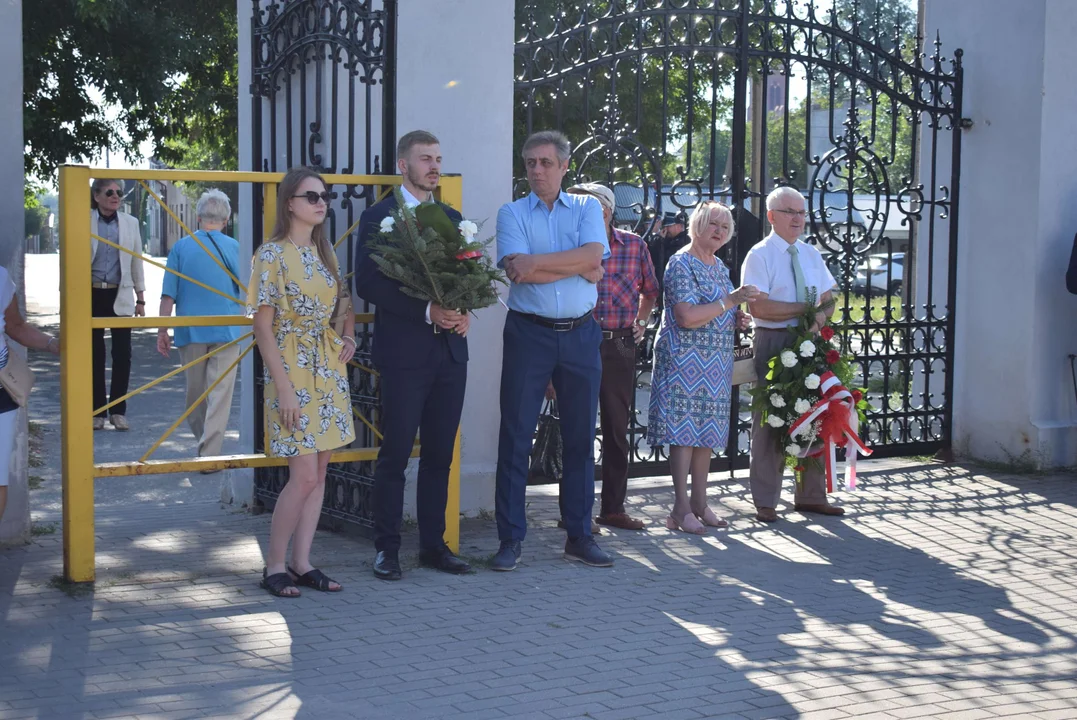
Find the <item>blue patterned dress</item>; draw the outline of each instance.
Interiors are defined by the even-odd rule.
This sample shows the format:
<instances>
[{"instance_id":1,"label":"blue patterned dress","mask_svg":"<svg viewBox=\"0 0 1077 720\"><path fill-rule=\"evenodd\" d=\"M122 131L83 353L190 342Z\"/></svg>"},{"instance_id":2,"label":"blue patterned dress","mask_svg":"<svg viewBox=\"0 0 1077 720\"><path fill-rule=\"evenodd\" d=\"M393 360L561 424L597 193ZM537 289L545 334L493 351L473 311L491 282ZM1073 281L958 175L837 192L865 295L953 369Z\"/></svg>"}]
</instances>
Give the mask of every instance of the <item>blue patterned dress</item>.
<instances>
[{"instance_id":1,"label":"blue patterned dress","mask_svg":"<svg viewBox=\"0 0 1077 720\"><path fill-rule=\"evenodd\" d=\"M726 266L720 260L709 266L685 250L671 256L664 274L664 309L654 348L647 439L652 446L669 445L718 448L724 448L728 442L735 316L731 310L699 328L689 329L679 327L674 318L674 306L678 303L706 304L730 293L733 289Z\"/></svg>"}]
</instances>

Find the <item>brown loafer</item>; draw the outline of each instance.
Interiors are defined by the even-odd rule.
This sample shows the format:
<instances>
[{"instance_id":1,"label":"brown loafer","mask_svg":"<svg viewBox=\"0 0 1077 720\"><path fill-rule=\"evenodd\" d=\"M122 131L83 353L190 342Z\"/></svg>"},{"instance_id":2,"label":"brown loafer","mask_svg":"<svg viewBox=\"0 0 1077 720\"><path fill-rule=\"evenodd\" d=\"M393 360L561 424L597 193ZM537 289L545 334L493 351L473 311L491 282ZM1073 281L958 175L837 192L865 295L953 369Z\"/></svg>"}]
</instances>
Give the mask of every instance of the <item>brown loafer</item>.
<instances>
[{"instance_id":1,"label":"brown loafer","mask_svg":"<svg viewBox=\"0 0 1077 720\"><path fill-rule=\"evenodd\" d=\"M601 528L596 524L592 521L591 530L593 535L601 535ZM559 519L557 523L557 528L564 529L565 527L563 519Z\"/></svg>"},{"instance_id":2,"label":"brown loafer","mask_svg":"<svg viewBox=\"0 0 1077 720\"><path fill-rule=\"evenodd\" d=\"M779 518L774 508L764 507L757 508L756 519L762 522L771 523L777 522Z\"/></svg>"},{"instance_id":3,"label":"brown loafer","mask_svg":"<svg viewBox=\"0 0 1077 720\"><path fill-rule=\"evenodd\" d=\"M636 531L645 529L646 524L642 521L634 518L625 513L613 513L608 515L601 515L595 518L595 522L601 525Z\"/></svg>"},{"instance_id":4,"label":"brown loafer","mask_svg":"<svg viewBox=\"0 0 1077 720\"><path fill-rule=\"evenodd\" d=\"M840 516L844 514L844 508L831 505L827 503L813 504L802 504L798 503L794 505L794 510L803 513L813 513L831 516Z\"/></svg>"}]
</instances>

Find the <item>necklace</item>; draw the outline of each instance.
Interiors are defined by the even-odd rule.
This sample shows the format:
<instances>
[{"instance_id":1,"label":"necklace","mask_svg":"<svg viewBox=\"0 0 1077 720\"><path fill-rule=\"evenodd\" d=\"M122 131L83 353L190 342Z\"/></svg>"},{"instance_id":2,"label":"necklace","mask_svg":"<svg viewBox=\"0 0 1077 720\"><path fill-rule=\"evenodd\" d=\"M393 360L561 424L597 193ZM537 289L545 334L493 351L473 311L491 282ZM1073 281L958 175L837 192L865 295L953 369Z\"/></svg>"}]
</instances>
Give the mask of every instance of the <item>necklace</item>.
<instances>
[{"instance_id":1,"label":"necklace","mask_svg":"<svg viewBox=\"0 0 1077 720\"><path fill-rule=\"evenodd\" d=\"M301 253L303 248L308 248L312 247L313 243L309 245L299 246L289 235L288 238L290 243Z\"/></svg>"}]
</instances>

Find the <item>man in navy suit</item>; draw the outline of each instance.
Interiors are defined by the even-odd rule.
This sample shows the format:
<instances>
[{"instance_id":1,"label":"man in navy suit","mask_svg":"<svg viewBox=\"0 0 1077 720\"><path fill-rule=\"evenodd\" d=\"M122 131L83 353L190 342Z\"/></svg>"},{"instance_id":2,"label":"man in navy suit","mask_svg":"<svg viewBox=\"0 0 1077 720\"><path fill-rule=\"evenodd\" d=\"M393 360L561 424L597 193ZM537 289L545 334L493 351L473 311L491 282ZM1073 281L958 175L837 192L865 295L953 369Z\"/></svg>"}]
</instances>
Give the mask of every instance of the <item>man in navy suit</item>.
<instances>
[{"instance_id":1,"label":"man in navy suit","mask_svg":"<svg viewBox=\"0 0 1077 720\"><path fill-rule=\"evenodd\" d=\"M417 509L421 565L459 575L470 571L470 566L453 554L444 541L448 479L463 403L467 376L469 316L402 293L400 284L382 274L367 247L367 240L380 232L380 222L398 207L393 194L362 213L355 256L355 295L376 305L372 359L380 375L382 444L377 458L373 498L376 556L373 572L381 580L401 579L399 559L406 468L418 430L422 439L417 484ZM401 192L409 208L431 201L440 179L441 153L438 139L426 131L413 131L404 135L397 144L398 170L404 176ZM458 211L444 204L440 205L455 224L463 219Z\"/></svg>"}]
</instances>

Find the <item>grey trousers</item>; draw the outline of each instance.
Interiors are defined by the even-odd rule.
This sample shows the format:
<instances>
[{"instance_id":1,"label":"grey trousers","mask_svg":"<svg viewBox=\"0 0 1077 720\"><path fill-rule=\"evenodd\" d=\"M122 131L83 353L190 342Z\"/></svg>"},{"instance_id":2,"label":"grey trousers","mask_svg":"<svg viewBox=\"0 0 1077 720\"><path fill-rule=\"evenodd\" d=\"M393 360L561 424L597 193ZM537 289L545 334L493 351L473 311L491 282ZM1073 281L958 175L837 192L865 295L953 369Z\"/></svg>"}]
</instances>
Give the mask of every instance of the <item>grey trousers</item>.
<instances>
[{"instance_id":1,"label":"grey trousers","mask_svg":"<svg viewBox=\"0 0 1077 720\"><path fill-rule=\"evenodd\" d=\"M199 457L220 455L225 433L228 423L238 366L227 375L191 413L187 419L191 431L198 440L198 453ZM237 344L226 349L186 370L186 403L189 408L224 372L236 359L241 352ZM181 360L186 364L219 347L224 343L214 344L192 343L179 348Z\"/></svg>"},{"instance_id":2,"label":"grey trousers","mask_svg":"<svg viewBox=\"0 0 1077 720\"><path fill-rule=\"evenodd\" d=\"M780 498L784 471L784 455L778 448L775 434L787 434L787 428L774 429L762 423L760 414L754 413L752 421L752 438L750 454L750 486L754 503L757 508L776 508ZM782 350L794 344L795 336L784 329L757 328L755 332L753 349L756 372L761 381L766 376L769 361ZM825 482L825 472L820 465L814 466L810 465L802 474L803 481L796 485L794 502L800 504L824 504L828 503Z\"/></svg>"}]
</instances>

